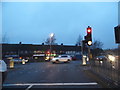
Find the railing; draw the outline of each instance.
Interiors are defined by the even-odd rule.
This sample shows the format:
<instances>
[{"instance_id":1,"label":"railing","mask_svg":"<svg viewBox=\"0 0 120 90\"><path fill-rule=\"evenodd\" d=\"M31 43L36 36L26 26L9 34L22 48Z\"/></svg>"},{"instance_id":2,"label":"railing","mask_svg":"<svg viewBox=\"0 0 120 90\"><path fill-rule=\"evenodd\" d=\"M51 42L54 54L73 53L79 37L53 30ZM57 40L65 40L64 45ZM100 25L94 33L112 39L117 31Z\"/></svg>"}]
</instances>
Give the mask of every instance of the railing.
<instances>
[{"instance_id":1,"label":"railing","mask_svg":"<svg viewBox=\"0 0 120 90\"><path fill-rule=\"evenodd\" d=\"M90 65L91 69L90 70L94 73L99 76L104 80L107 82L110 87L120 87L119 83L120 79L119 81L120 78L120 75L119 74L120 70L118 68L118 62L115 63L115 66L111 65L113 64L107 60L99 61L91 60L91 64Z\"/></svg>"}]
</instances>

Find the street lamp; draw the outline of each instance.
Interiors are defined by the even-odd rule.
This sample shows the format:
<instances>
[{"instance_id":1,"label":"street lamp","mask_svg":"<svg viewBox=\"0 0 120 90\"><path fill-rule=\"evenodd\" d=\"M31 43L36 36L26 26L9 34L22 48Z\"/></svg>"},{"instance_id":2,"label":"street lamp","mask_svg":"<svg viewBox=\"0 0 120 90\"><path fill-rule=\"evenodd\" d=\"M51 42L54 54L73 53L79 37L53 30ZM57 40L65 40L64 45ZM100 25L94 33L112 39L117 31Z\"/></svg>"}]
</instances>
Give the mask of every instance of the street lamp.
<instances>
[{"instance_id":1,"label":"street lamp","mask_svg":"<svg viewBox=\"0 0 120 90\"><path fill-rule=\"evenodd\" d=\"M50 36L51 39L54 35L54 33L51 33Z\"/></svg>"},{"instance_id":2,"label":"street lamp","mask_svg":"<svg viewBox=\"0 0 120 90\"><path fill-rule=\"evenodd\" d=\"M52 40L52 39L54 35L54 33L51 33L50 36L50 56L51 58L52 46L51 48Z\"/></svg>"}]
</instances>

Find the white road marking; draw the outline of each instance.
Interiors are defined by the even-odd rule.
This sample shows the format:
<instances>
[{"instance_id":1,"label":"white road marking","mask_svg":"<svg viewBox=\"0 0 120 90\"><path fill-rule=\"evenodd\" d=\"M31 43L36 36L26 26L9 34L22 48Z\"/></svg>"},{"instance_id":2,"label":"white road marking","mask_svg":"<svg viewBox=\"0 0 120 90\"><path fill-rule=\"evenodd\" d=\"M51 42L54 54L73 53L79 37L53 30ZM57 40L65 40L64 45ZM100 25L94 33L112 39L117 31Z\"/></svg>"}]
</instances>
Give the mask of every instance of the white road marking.
<instances>
[{"instance_id":1,"label":"white road marking","mask_svg":"<svg viewBox=\"0 0 120 90\"><path fill-rule=\"evenodd\" d=\"M27 86L28 85L32 87L34 85L97 85L97 83L95 82L92 82L88 83L30 83L20 84L22 83L18 84L3 84L3 86Z\"/></svg>"},{"instance_id":2,"label":"white road marking","mask_svg":"<svg viewBox=\"0 0 120 90\"><path fill-rule=\"evenodd\" d=\"M31 85L26 89L24 90L29 90L33 85Z\"/></svg>"}]
</instances>

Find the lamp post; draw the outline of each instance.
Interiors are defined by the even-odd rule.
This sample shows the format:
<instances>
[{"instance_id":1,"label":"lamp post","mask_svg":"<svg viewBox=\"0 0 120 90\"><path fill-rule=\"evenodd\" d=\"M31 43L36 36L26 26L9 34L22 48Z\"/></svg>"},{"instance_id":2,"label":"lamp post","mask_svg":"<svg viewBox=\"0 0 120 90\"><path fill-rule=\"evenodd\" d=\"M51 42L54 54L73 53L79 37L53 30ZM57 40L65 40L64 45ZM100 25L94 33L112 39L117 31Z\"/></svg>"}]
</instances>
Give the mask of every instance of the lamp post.
<instances>
[{"instance_id":1,"label":"lamp post","mask_svg":"<svg viewBox=\"0 0 120 90\"><path fill-rule=\"evenodd\" d=\"M51 58L52 46L51 48L52 43L52 39L54 35L54 33L51 33L50 36L50 56Z\"/></svg>"}]
</instances>

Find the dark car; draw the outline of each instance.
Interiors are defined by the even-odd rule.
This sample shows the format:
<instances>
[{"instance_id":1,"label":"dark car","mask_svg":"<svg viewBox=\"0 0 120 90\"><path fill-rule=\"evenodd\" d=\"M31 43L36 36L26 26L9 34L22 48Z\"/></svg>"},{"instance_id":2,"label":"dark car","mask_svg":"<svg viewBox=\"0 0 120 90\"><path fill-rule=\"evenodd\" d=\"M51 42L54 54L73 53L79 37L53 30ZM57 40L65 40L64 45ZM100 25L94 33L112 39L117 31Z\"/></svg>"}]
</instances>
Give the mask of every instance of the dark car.
<instances>
[{"instance_id":1,"label":"dark car","mask_svg":"<svg viewBox=\"0 0 120 90\"><path fill-rule=\"evenodd\" d=\"M105 56L97 56L95 59L100 61L105 60L108 58Z\"/></svg>"},{"instance_id":2,"label":"dark car","mask_svg":"<svg viewBox=\"0 0 120 90\"><path fill-rule=\"evenodd\" d=\"M77 60L76 56L71 56L72 58L72 60Z\"/></svg>"},{"instance_id":3,"label":"dark car","mask_svg":"<svg viewBox=\"0 0 120 90\"><path fill-rule=\"evenodd\" d=\"M15 62L13 63L17 63L28 62L28 60L26 59L19 59L18 58L10 60Z\"/></svg>"}]
</instances>

